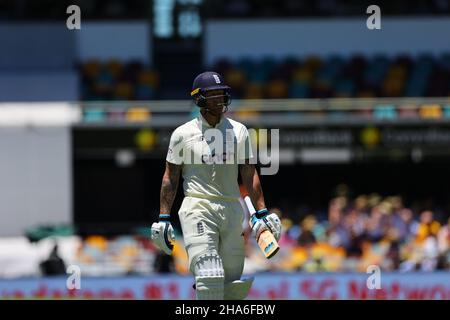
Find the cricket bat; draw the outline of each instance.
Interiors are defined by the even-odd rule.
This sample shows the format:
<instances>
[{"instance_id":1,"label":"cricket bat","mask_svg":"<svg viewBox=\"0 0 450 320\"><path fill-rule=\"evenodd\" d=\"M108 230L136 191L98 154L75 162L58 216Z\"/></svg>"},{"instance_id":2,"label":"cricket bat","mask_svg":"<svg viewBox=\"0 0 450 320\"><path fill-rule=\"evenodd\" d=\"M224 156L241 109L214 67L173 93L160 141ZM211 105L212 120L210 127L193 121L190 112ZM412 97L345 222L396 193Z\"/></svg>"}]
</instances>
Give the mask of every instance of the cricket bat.
<instances>
[{"instance_id":1,"label":"cricket bat","mask_svg":"<svg viewBox=\"0 0 450 320\"><path fill-rule=\"evenodd\" d=\"M279 250L279 246L275 238L272 233L268 230L264 230L256 240L261 250L264 254L267 259L269 259L275 255ZM250 212L250 216L256 213L256 211L253 205L249 196L245 196L244 200L249 211ZM250 225L251 227L251 221L249 221Z\"/></svg>"}]
</instances>

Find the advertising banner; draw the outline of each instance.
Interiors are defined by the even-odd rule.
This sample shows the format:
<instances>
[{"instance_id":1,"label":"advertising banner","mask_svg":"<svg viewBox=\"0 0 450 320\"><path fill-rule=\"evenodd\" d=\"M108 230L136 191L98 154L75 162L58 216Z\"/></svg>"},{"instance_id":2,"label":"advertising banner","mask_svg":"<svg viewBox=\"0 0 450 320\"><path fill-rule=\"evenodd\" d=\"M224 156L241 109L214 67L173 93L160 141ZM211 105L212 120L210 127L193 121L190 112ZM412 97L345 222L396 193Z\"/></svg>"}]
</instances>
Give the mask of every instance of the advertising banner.
<instances>
[{"instance_id":1,"label":"advertising banner","mask_svg":"<svg viewBox=\"0 0 450 320\"><path fill-rule=\"evenodd\" d=\"M371 286L374 274L323 273L319 274L295 274L269 273L256 275L248 299L277 299L281 300L294 299L329 299L348 300L375 299L398 300L450 300L450 272L436 272L434 273L380 273L379 286ZM185 299L194 299L193 277L187 276L165 275L146 277L90 278L81 278L74 282L73 275L67 277L5 280L0 280L0 298L5 299L160 299L168 300Z\"/></svg>"}]
</instances>

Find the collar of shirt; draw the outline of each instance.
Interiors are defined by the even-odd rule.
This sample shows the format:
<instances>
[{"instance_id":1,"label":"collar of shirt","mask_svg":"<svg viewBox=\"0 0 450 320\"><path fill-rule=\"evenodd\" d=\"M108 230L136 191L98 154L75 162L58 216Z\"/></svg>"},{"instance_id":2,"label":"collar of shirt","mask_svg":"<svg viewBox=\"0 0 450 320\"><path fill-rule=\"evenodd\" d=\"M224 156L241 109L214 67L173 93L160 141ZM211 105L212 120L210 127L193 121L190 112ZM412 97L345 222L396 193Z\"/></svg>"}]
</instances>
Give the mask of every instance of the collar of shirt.
<instances>
[{"instance_id":1,"label":"collar of shirt","mask_svg":"<svg viewBox=\"0 0 450 320\"><path fill-rule=\"evenodd\" d=\"M211 126L208 122L203 116L200 112L198 119L199 122L202 127L213 128L217 128L222 124L224 119L224 115L222 115L219 121L215 126Z\"/></svg>"}]
</instances>

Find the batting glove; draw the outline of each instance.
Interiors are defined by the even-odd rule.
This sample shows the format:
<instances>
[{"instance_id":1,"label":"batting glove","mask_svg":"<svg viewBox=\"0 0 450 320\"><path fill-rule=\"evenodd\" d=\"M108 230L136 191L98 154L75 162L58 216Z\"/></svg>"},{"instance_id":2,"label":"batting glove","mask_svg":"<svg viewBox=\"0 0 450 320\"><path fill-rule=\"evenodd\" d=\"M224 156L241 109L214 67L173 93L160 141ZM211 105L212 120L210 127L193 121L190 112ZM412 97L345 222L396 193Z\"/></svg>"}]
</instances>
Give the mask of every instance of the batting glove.
<instances>
[{"instance_id":1,"label":"batting glove","mask_svg":"<svg viewBox=\"0 0 450 320\"><path fill-rule=\"evenodd\" d=\"M175 240L174 230L169 220L170 215L166 214L159 214L159 221L152 224L151 229L151 238L153 242L156 246L167 254L171 256L173 249L173 243Z\"/></svg>"},{"instance_id":2,"label":"batting glove","mask_svg":"<svg viewBox=\"0 0 450 320\"><path fill-rule=\"evenodd\" d=\"M257 239L259 238L260 234L266 230L269 230L274 236L277 241L280 239L281 233L281 222L278 216L274 213L268 214L268 210L266 208L259 210L251 216L249 223L252 230L252 235Z\"/></svg>"}]
</instances>

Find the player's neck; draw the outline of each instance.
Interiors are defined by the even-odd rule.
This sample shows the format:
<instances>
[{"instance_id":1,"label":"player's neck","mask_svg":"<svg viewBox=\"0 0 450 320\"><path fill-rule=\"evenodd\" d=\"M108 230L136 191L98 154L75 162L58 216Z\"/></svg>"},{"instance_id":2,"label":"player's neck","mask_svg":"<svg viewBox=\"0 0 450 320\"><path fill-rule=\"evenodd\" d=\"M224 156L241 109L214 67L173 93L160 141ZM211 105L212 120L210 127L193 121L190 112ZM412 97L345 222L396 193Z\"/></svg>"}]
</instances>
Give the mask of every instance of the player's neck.
<instances>
[{"instance_id":1,"label":"player's neck","mask_svg":"<svg viewBox=\"0 0 450 320\"><path fill-rule=\"evenodd\" d=\"M210 126L214 127L220 122L222 115L216 116L202 110L201 113L201 114L203 117L207 122Z\"/></svg>"}]
</instances>

